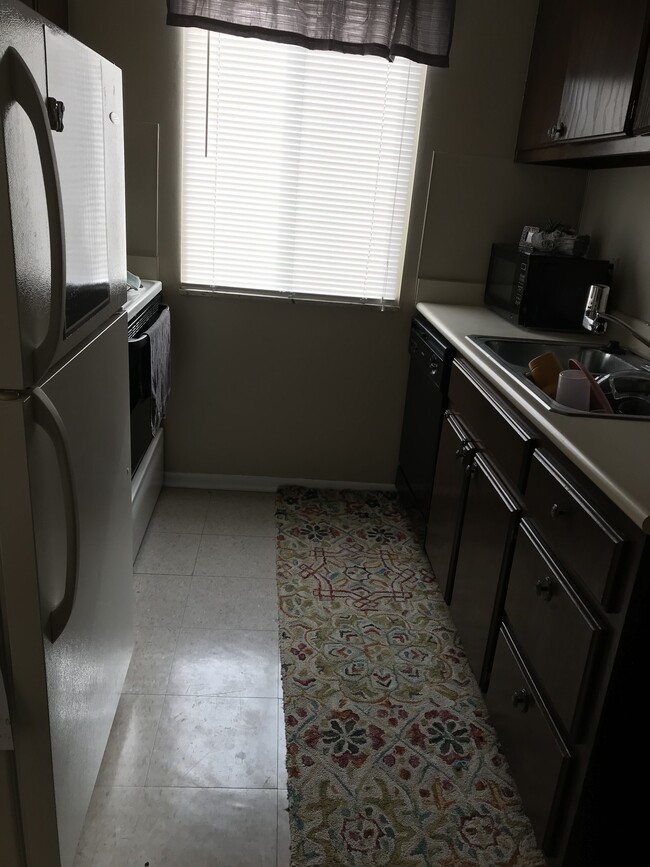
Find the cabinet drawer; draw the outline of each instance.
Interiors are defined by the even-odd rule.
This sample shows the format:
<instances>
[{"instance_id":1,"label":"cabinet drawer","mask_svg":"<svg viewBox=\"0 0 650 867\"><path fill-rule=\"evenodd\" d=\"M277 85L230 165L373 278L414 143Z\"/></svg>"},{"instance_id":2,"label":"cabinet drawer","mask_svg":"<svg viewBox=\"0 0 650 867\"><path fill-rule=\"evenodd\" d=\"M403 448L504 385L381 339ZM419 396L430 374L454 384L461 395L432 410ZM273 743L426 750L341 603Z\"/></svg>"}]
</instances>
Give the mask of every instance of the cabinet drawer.
<instances>
[{"instance_id":1,"label":"cabinet drawer","mask_svg":"<svg viewBox=\"0 0 650 867\"><path fill-rule=\"evenodd\" d=\"M610 596L614 577L625 540L621 534L588 502L584 496L541 451L537 449L531 464L526 496L529 512L557 559L594 594L596 599L606 605Z\"/></svg>"},{"instance_id":2,"label":"cabinet drawer","mask_svg":"<svg viewBox=\"0 0 650 867\"><path fill-rule=\"evenodd\" d=\"M460 359L454 359L449 387L449 401L451 408L459 413L480 448L488 452L499 470L512 485L523 491L535 442L535 436L515 414L507 407L474 370Z\"/></svg>"},{"instance_id":3,"label":"cabinet drawer","mask_svg":"<svg viewBox=\"0 0 650 867\"><path fill-rule=\"evenodd\" d=\"M497 646L492 675L486 697L486 702L504 754L507 760L541 848L547 854L551 854L553 829L559 796L570 759L570 752L547 715L542 700L528 675L511 637L506 628L502 626Z\"/></svg>"},{"instance_id":4,"label":"cabinet drawer","mask_svg":"<svg viewBox=\"0 0 650 867\"><path fill-rule=\"evenodd\" d=\"M550 557L525 518L521 523L512 564L505 606L506 615L516 640L559 719L569 734L574 731L579 703L585 689L589 668L602 628L575 593L567 579Z\"/></svg>"}]
</instances>

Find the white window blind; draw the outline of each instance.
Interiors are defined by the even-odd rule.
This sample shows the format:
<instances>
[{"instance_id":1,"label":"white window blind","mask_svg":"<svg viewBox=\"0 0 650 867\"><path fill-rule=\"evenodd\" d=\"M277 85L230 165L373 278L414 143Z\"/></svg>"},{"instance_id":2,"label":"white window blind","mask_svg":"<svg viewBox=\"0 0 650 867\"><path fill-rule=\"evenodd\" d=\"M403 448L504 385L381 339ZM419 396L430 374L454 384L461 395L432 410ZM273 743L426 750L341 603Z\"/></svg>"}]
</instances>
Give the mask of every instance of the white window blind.
<instances>
[{"instance_id":1,"label":"white window blind","mask_svg":"<svg viewBox=\"0 0 650 867\"><path fill-rule=\"evenodd\" d=\"M398 299L413 177L425 68L400 57L391 63L381 58L327 52L188 28L184 30L184 78L182 236L182 283L186 289L222 290L391 304Z\"/></svg>"}]
</instances>

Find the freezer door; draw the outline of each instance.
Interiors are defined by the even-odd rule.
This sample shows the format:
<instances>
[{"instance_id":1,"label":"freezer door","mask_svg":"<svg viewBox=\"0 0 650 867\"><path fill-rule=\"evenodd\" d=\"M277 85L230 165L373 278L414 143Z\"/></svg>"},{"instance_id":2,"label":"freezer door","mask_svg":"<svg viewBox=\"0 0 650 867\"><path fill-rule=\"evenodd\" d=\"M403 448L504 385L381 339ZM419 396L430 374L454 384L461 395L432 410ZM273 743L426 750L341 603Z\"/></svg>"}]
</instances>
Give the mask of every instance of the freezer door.
<instances>
[{"instance_id":1,"label":"freezer door","mask_svg":"<svg viewBox=\"0 0 650 867\"><path fill-rule=\"evenodd\" d=\"M62 227L50 226L50 216L56 224L59 213L59 199L52 144L44 106L46 82L43 24L23 5L0 0L0 168L0 347L0 389L20 390L33 382L37 361L34 357L35 349L44 342L49 356L59 339L60 322L55 311L50 322L51 294L63 285L62 261L53 275L51 261L62 254Z\"/></svg>"},{"instance_id":2,"label":"freezer door","mask_svg":"<svg viewBox=\"0 0 650 867\"><path fill-rule=\"evenodd\" d=\"M41 680L20 681L19 671L23 656L35 653L37 648L10 641L14 702L19 706L24 696L36 690L47 697L47 714L36 729L26 721L18 706L14 725L19 796L37 797L39 787L51 775L56 811L56 824L61 867L71 866L133 649L133 606L127 332L126 314L122 313L63 364L29 397L22 401L26 435L31 513L37 570L39 645L44 670ZM49 768L29 765L29 774L22 773L21 760L46 729L51 757ZM38 847L43 820L40 812L21 810L26 846ZM34 850L29 865L59 865L59 861ZM4 574L5 587L20 576ZM15 609L6 612L10 627L16 616Z\"/></svg>"},{"instance_id":3,"label":"freezer door","mask_svg":"<svg viewBox=\"0 0 650 867\"><path fill-rule=\"evenodd\" d=\"M66 285L64 320L64 333L68 334L108 303L110 299L105 188L104 181L103 100L100 58L90 50L82 48L65 34L46 27L45 32L48 89L47 97L60 107L60 125L52 133L59 175L65 231Z\"/></svg>"},{"instance_id":4,"label":"freezer door","mask_svg":"<svg viewBox=\"0 0 650 867\"><path fill-rule=\"evenodd\" d=\"M21 390L35 384L57 363L120 309L127 299L121 73L115 66L67 34L27 10L19 13L9 0L0 0L0 159L6 166L6 178L0 179L0 251L4 264L0 297L0 390Z\"/></svg>"},{"instance_id":5,"label":"freezer door","mask_svg":"<svg viewBox=\"0 0 650 867\"><path fill-rule=\"evenodd\" d=\"M48 98L50 105L60 106L60 125L52 133L60 182L65 235L66 285L64 332L66 337L91 319L106 307L109 316L126 302L126 264L123 149L121 79L120 72L100 56L62 31L46 26L45 33Z\"/></svg>"}]
</instances>

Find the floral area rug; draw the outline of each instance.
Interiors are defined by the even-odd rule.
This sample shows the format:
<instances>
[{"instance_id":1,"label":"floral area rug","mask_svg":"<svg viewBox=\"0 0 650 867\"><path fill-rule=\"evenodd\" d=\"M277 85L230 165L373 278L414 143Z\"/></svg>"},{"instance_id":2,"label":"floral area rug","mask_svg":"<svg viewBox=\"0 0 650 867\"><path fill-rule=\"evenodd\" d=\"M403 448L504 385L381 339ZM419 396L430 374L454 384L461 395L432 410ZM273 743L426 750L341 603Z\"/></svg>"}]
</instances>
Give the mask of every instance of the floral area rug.
<instances>
[{"instance_id":1,"label":"floral area rug","mask_svg":"<svg viewBox=\"0 0 650 867\"><path fill-rule=\"evenodd\" d=\"M396 494L283 487L277 493L277 569L280 605L280 646L285 719L292 867L307 865L367 865L461 867L466 865L536 867L544 864L476 683L421 545Z\"/></svg>"}]
</instances>

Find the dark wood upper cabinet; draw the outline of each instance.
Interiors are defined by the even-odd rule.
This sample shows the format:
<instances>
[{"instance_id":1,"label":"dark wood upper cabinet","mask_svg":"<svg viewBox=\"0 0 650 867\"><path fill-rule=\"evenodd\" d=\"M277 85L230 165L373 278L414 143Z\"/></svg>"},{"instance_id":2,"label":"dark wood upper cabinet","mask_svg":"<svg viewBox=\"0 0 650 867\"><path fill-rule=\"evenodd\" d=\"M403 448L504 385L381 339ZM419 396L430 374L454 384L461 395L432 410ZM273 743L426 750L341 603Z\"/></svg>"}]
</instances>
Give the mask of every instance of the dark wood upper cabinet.
<instances>
[{"instance_id":1,"label":"dark wood upper cabinet","mask_svg":"<svg viewBox=\"0 0 650 867\"><path fill-rule=\"evenodd\" d=\"M568 4L553 0L540 0L517 142L516 160L520 162L580 164L590 167L650 162L650 139L635 134L643 129L639 115L645 105L646 124L650 124L650 81L644 80L648 45L650 3L646 0L620 0L616 4L603 0L576 0Z\"/></svg>"},{"instance_id":2,"label":"dark wood upper cabinet","mask_svg":"<svg viewBox=\"0 0 650 867\"><path fill-rule=\"evenodd\" d=\"M571 41L558 123L566 126L566 140L625 135L629 112L632 107L631 98L639 59L647 5L646 0L619 0L613 5L610 0L584 0L575 4Z\"/></svg>"},{"instance_id":3,"label":"dark wood upper cabinet","mask_svg":"<svg viewBox=\"0 0 650 867\"><path fill-rule=\"evenodd\" d=\"M526 151L541 147L547 147L553 143L548 131L558 122L568 59L571 28L567 26L568 10L566 0L542 0L539 6L534 39L532 47L517 144L518 151Z\"/></svg>"},{"instance_id":4,"label":"dark wood upper cabinet","mask_svg":"<svg viewBox=\"0 0 650 867\"><path fill-rule=\"evenodd\" d=\"M634 115L634 122L633 133L636 135L646 135L650 134L650 46L645 57L644 74L638 99Z\"/></svg>"}]
</instances>

